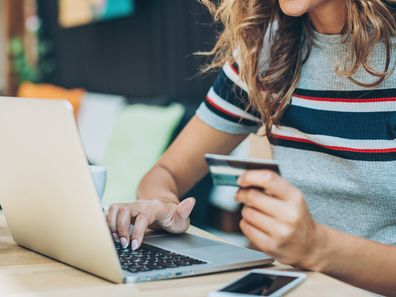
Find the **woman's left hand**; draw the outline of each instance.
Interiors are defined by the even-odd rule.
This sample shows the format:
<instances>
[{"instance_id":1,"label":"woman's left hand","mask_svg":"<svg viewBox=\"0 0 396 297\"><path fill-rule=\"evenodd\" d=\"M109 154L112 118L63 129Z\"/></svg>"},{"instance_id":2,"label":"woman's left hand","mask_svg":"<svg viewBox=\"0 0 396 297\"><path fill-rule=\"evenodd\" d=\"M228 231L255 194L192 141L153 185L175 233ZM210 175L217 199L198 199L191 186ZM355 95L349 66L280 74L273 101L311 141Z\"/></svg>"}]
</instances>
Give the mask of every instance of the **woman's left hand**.
<instances>
[{"instance_id":1,"label":"woman's left hand","mask_svg":"<svg viewBox=\"0 0 396 297\"><path fill-rule=\"evenodd\" d=\"M315 222L311 216L301 191L274 172L265 170L253 170L247 172L239 178L238 183L241 188L237 193L236 200L244 204L240 226L246 237L258 248L283 263L311 270L320 270L321 258L321 246L325 245L325 227Z\"/></svg>"}]
</instances>

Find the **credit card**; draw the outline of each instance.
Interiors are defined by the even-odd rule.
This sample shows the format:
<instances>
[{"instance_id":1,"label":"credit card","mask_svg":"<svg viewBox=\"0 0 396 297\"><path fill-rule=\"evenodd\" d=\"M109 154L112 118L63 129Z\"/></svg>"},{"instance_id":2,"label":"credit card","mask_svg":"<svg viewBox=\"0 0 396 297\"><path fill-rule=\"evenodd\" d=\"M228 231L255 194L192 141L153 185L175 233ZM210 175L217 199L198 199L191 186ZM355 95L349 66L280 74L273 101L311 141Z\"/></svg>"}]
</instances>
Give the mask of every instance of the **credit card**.
<instances>
[{"instance_id":1,"label":"credit card","mask_svg":"<svg viewBox=\"0 0 396 297\"><path fill-rule=\"evenodd\" d=\"M209 166L209 168L214 185L219 186L231 186L238 187L237 182L238 178L244 173L248 170L270 170L280 174L279 164L277 161L264 159L253 158L211 154L205 154L205 158Z\"/></svg>"}]
</instances>

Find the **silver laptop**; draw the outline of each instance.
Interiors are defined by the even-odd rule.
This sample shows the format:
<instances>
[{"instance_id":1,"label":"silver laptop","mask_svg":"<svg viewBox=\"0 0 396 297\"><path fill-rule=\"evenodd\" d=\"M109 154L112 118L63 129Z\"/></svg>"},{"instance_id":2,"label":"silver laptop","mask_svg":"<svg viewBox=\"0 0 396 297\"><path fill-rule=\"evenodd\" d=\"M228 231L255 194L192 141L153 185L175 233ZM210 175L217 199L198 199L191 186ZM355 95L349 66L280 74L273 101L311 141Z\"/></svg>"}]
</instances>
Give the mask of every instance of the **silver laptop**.
<instances>
[{"instance_id":1,"label":"silver laptop","mask_svg":"<svg viewBox=\"0 0 396 297\"><path fill-rule=\"evenodd\" d=\"M148 235L140 249L133 252L129 249L124 250L113 240L108 228L80 140L70 104L66 101L37 100L0 97L0 203L3 208L11 234L17 244L80 269L117 283L155 280L203 274L233 269L265 265L274 261L264 253L188 234L174 235L164 233Z\"/></svg>"}]
</instances>

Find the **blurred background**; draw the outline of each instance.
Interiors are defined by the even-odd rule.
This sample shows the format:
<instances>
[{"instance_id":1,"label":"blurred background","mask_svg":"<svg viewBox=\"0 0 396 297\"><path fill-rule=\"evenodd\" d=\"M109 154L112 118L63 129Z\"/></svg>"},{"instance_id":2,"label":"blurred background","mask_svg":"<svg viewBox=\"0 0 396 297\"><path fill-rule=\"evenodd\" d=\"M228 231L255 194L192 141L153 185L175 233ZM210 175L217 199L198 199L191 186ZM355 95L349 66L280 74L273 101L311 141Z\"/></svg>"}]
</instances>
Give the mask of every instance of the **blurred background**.
<instances>
[{"instance_id":1,"label":"blurred background","mask_svg":"<svg viewBox=\"0 0 396 297\"><path fill-rule=\"evenodd\" d=\"M108 181L104 201L108 204L115 202L132 202L135 198L134 193L139 180L155 162L192 116L209 89L215 74L199 76L199 67L206 62L205 58L194 55L195 51L208 50L213 46L216 36L216 30L206 9L195 0L0 0L0 95L35 98L67 99L72 103L89 163L104 165L108 170ZM186 196L196 196L198 203L192 217L193 224L239 241L244 240L238 234L239 211L232 199L235 189L213 189L210 178L206 177ZM263 155L251 150L251 142L263 140L251 139L237 149L236 153L248 155Z\"/></svg>"}]
</instances>

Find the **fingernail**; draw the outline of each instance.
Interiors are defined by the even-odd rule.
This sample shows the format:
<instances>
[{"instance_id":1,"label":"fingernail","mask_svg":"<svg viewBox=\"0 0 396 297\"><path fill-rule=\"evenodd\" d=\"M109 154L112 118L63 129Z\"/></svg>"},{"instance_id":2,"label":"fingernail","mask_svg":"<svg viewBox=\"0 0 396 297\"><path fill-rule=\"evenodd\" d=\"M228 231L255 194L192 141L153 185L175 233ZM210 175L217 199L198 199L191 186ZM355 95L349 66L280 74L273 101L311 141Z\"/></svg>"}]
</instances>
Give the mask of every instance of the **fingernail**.
<instances>
[{"instance_id":1,"label":"fingernail","mask_svg":"<svg viewBox=\"0 0 396 297\"><path fill-rule=\"evenodd\" d=\"M129 244L127 239L123 237L121 237L120 242L121 242L121 246L125 249L127 248Z\"/></svg>"},{"instance_id":2,"label":"fingernail","mask_svg":"<svg viewBox=\"0 0 396 297\"><path fill-rule=\"evenodd\" d=\"M112 233L112 236L115 242L119 243L120 241L118 235L116 233Z\"/></svg>"},{"instance_id":3,"label":"fingernail","mask_svg":"<svg viewBox=\"0 0 396 297\"><path fill-rule=\"evenodd\" d=\"M182 212L181 215L182 219L187 219L189 216L189 214L185 212Z\"/></svg>"},{"instance_id":4,"label":"fingernail","mask_svg":"<svg viewBox=\"0 0 396 297\"><path fill-rule=\"evenodd\" d=\"M188 211L186 211L181 213L182 218L184 219L188 219L192 211L192 209Z\"/></svg>"},{"instance_id":5,"label":"fingernail","mask_svg":"<svg viewBox=\"0 0 396 297\"><path fill-rule=\"evenodd\" d=\"M138 247L138 243L137 239L133 239L132 243L131 246L132 244L132 249L133 251L137 249Z\"/></svg>"}]
</instances>

